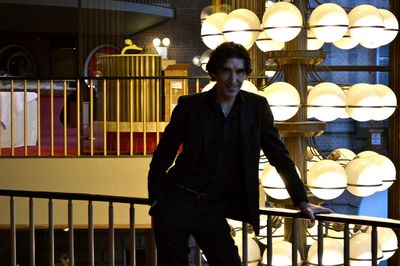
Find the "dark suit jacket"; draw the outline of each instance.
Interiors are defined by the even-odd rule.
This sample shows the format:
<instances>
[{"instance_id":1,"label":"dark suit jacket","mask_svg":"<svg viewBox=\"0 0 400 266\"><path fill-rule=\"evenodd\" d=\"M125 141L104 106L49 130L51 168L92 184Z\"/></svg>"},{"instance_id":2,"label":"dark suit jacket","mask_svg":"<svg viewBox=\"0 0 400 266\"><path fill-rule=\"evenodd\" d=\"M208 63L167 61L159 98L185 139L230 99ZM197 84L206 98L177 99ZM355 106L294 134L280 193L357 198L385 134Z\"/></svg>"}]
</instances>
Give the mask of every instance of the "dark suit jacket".
<instances>
[{"instance_id":1,"label":"dark suit jacket","mask_svg":"<svg viewBox=\"0 0 400 266\"><path fill-rule=\"evenodd\" d=\"M260 148L261 148L271 164L275 167L283 178L294 205L298 205L302 201L307 201L306 195L303 184L300 179L284 145L281 141L277 130L274 126L273 115L265 98L245 91L240 91L241 98L239 115L241 132L241 146L243 162L243 187L238 188L239 195L232 195L231 199L226 199L229 205L226 217L251 223L257 233L259 226L259 181L258 176ZM180 97L177 105L172 113L171 120L165 130L151 161L148 179L148 189L150 201L158 200L162 202L165 188L168 184L173 184L177 182L175 179L185 175L185 173L177 173L174 167L170 168L173 163L180 145L182 144L182 150L175 162L176 165L183 164L188 170L196 159L204 155L204 144L210 136L208 123L211 112L209 106L210 97L215 97L214 89L207 92Z\"/></svg>"}]
</instances>

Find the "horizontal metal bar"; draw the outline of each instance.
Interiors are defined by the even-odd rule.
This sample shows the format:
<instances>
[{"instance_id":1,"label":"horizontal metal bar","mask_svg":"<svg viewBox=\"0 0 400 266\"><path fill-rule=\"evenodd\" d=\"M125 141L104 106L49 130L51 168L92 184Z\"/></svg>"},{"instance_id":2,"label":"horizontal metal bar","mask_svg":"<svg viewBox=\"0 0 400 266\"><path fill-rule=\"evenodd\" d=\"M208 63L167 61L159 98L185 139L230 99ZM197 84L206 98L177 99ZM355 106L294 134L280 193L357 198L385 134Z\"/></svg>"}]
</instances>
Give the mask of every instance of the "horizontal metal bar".
<instances>
[{"instance_id":1,"label":"horizontal metal bar","mask_svg":"<svg viewBox=\"0 0 400 266\"><path fill-rule=\"evenodd\" d=\"M4 196L27 197L53 199L75 200L94 201L106 202L125 203L129 203L147 205L151 205L150 201L146 198L126 197L117 196L101 195L92 194L76 193L51 192L39 191L12 190L6 190L0 189L0 195Z\"/></svg>"},{"instance_id":2,"label":"horizontal metal bar","mask_svg":"<svg viewBox=\"0 0 400 266\"><path fill-rule=\"evenodd\" d=\"M321 221L339 222L343 223L358 224L374 226L391 228L396 229L400 229L400 220L384 218L371 217L352 215L347 215L341 214L331 213L329 214L315 214L316 220ZM297 218L308 219L305 215L298 210L285 209L281 208L260 208L260 214L280 216L293 218Z\"/></svg>"}]
</instances>

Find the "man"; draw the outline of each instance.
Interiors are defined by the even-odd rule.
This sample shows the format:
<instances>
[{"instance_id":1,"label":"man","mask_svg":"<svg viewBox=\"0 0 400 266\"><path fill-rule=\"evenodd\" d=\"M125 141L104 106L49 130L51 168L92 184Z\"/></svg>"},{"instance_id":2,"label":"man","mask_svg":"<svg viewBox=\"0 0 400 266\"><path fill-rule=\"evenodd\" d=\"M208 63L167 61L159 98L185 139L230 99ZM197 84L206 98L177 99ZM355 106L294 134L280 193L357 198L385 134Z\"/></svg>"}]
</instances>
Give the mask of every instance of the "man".
<instances>
[{"instance_id":1,"label":"man","mask_svg":"<svg viewBox=\"0 0 400 266\"><path fill-rule=\"evenodd\" d=\"M250 59L247 51L243 46L233 43L223 43L212 52L206 69L216 84L210 91L198 94L180 97L176 107L154 154L150 167L148 179L149 198L154 203L149 212L153 217L153 222L159 265L179 266L188 265L187 243L191 233L207 258L210 266L237 266L241 265L237 249L230 235L230 230L225 218L230 218L250 223L257 234L259 227L259 188L258 171L260 148L282 176L294 204L312 220L314 212L325 212L329 210L308 203L305 190L285 147L280 140L278 132L274 125L273 116L265 98L257 95L240 90L243 82L251 72ZM182 146L182 151L175 160L178 148Z\"/></svg>"}]
</instances>

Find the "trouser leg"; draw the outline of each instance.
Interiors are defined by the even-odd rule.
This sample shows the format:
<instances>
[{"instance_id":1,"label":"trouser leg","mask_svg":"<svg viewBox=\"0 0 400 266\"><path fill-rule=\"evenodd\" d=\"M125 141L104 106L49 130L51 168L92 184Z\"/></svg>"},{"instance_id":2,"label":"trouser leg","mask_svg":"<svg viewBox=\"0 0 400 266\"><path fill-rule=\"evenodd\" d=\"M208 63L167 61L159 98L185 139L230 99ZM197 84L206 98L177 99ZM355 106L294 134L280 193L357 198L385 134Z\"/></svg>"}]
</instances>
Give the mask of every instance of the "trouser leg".
<instances>
[{"instance_id":1,"label":"trouser leg","mask_svg":"<svg viewBox=\"0 0 400 266\"><path fill-rule=\"evenodd\" d=\"M189 232L185 230L178 224L174 224L173 219L169 219L165 217L155 216L157 217L153 217L153 228L155 237L157 252L157 260L158 266L188 266L188 261L189 247L188 249Z\"/></svg>"},{"instance_id":2,"label":"trouser leg","mask_svg":"<svg viewBox=\"0 0 400 266\"><path fill-rule=\"evenodd\" d=\"M230 228L225 218L221 214L220 208L213 206L210 208L204 210L204 214L200 212L193 235L205 255L210 266L240 266L241 264L240 258L238 252L237 246L235 246L234 241L230 234Z\"/></svg>"}]
</instances>

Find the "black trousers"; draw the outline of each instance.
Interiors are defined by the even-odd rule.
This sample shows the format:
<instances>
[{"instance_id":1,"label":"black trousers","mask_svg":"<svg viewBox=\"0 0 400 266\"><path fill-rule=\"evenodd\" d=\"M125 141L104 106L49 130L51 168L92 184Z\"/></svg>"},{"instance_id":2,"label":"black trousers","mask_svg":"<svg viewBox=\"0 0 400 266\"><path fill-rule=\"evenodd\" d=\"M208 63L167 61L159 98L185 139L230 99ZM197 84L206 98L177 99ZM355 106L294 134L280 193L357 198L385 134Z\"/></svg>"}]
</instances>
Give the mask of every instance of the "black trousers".
<instances>
[{"instance_id":1,"label":"black trousers","mask_svg":"<svg viewBox=\"0 0 400 266\"><path fill-rule=\"evenodd\" d=\"M158 266L186 266L189 264L188 259L188 246L189 236L193 235L197 243L205 255L209 266L240 266L241 263L237 248L230 234L230 228L224 216L224 204L220 201L205 202L199 201L194 197L189 197L180 193L173 189L169 189L166 194L164 199L156 205L154 210L152 210L153 220L153 228L155 236L157 251L157 260Z\"/></svg>"}]
</instances>

